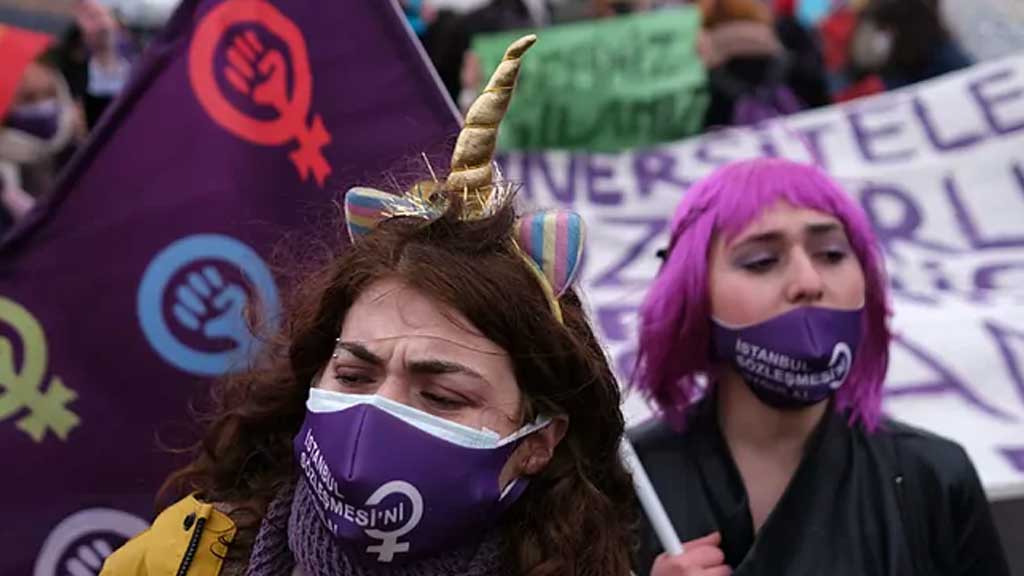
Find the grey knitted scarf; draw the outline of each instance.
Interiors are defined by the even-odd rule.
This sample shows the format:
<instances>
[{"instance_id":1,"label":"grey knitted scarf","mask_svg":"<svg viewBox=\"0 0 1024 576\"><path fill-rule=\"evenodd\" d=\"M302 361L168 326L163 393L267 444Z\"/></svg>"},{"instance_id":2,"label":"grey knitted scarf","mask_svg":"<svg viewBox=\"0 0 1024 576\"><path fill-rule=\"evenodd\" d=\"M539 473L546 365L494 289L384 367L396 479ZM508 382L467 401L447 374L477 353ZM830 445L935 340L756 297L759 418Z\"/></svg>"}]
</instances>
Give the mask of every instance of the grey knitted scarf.
<instances>
[{"instance_id":1,"label":"grey knitted scarf","mask_svg":"<svg viewBox=\"0 0 1024 576\"><path fill-rule=\"evenodd\" d=\"M348 558L320 519L314 507L313 497L303 480L299 480L297 484L282 489L268 508L260 527L248 563L247 576L289 576L297 565L304 576L505 576L509 572L502 569L502 540L495 531L480 543L437 557L414 563L386 568L366 567Z\"/></svg>"}]
</instances>

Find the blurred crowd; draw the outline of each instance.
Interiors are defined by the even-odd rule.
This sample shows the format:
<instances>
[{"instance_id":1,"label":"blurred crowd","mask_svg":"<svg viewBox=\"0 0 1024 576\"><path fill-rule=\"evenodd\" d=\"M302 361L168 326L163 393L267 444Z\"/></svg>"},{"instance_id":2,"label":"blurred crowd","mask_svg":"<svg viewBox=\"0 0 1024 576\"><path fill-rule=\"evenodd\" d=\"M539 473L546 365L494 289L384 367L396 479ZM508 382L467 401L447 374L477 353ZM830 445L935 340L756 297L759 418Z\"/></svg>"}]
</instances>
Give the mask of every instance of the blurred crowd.
<instances>
[{"instance_id":1,"label":"blurred crowd","mask_svg":"<svg viewBox=\"0 0 1024 576\"><path fill-rule=\"evenodd\" d=\"M787 114L910 84L970 65L971 60L944 21L939 0L696 0L704 20L695 49L708 71L710 100L703 129L726 125L749 124L773 115ZM0 77L0 237L50 188L57 173L128 80L130 69L148 39L163 21L136 17L97 0L71 0L73 23L56 39L9 27ZM471 47L475 35L517 29L535 29L588 19L612 18L679 5L685 0L489 0L469 10L431 3L442 0L400 0L413 30L418 35L452 99L465 107L478 93L484 73ZM11 65L12 44L19 44L21 60Z\"/></svg>"},{"instance_id":2,"label":"blurred crowd","mask_svg":"<svg viewBox=\"0 0 1024 576\"><path fill-rule=\"evenodd\" d=\"M944 21L941 0L659 0L491 0L465 13L431 6L430 0L402 0L406 12L452 98L465 108L480 88L480 63L470 49L474 35L517 29L533 29L594 18L611 18L689 3L696 4L703 14L703 29L697 40L697 51L709 73L711 101L705 120L705 129L723 125L752 123L762 118L757 108L768 108L786 114L891 89L940 75L969 65L971 61ZM764 106L750 106L750 99L763 101Z\"/></svg>"},{"instance_id":3,"label":"blurred crowd","mask_svg":"<svg viewBox=\"0 0 1024 576\"><path fill-rule=\"evenodd\" d=\"M124 87L146 40L162 22L129 18L97 0L74 0L70 4L71 25L57 37L16 27L6 27L0 46L0 119L0 237L35 204L40 195L51 188L56 176L98 121L106 108Z\"/></svg>"}]
</instances>

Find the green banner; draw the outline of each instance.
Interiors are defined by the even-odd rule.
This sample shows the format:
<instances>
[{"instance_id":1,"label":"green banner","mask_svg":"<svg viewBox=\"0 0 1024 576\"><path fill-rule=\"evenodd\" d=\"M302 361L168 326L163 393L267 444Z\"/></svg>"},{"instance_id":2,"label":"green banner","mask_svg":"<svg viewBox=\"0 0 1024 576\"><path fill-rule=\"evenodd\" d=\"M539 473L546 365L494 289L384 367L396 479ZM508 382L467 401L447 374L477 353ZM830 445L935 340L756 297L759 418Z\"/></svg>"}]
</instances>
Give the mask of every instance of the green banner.
<instances>
[{"instance_id":1,"label":"green banner","mask_svg":"<svg viewBox=\"0 0 1024 576\"><path fill-rule=\"evenodd\" d=\"M707 104L706 73L696 51L696 36L700 27L699 9L689 6L542 29L537 44L525 55L517 90L499 137L499 148L506 150L576 149L592 151L617 151L682 139L700 131ZM476 36L472 44L487 78L499 63L507 46L528 30Z\"/></svg>"}]
</instances>

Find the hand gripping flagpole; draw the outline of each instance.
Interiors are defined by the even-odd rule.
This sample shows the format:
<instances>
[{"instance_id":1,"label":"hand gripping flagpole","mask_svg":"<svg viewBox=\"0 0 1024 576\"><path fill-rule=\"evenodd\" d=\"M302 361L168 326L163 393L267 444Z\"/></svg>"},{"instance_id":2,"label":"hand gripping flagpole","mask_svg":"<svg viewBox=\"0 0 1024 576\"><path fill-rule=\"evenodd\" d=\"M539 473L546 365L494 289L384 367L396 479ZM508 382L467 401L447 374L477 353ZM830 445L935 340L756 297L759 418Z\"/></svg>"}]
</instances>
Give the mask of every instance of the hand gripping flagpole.
<instances>
[{"instance_id":1,"label":"hand gripping flagpole","mask_svg":"<svg viewBox=\"0 0 1024 576\"><path fill-rule=\"evenodd\" d=\"M656 534L665 552L673 556L681 555L684 551L683 547L675 530L635 450L629 440L623 436L620 447L621 456L633 479L634 489L642 507Z\"/></svg>"}]
</instances>

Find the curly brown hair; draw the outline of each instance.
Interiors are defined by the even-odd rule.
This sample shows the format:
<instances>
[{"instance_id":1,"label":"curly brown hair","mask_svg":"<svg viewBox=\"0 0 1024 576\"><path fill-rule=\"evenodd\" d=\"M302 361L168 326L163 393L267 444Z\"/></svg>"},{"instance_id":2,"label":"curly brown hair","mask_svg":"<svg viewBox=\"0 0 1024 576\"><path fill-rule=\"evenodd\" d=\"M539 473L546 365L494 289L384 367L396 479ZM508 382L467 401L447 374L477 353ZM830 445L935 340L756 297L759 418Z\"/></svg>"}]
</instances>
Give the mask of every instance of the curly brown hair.
<instances>
[{"instance_id":1,"label":"curly brown hair","mask_svg":"<svg viewBox=\"0 0 1024 576\"><path fill-rule=\"evenodd\" d=\"M474 221L461 220L459 203L455 200L443 217L431 222L410 218L392 218L302 282L288 304L286 326L278 343L269 346L263 367L222 381L212 389L212 402L205 420L206 430L193 461L170 477L163 493L197 492L203 499L250 511L236 518L239 530L232 548L246 558L264 509L277 491L298 478L292 443L303 421L310 382L330 359L345 315L363 289L384 278L398 279L464 315L479 331L508 352L527 405L537 412L567 415L569 427L545 469L532 479L524 494L501 520L511 574L529 576L567 575L620 576L629 574L634 512L631 481L616 452L624 429L618 385L575 292L569 290L559 299L565 323L558 323L537 280L510 240L517 215L509 203L491 218Z\"/></svg>"}]
</instances>

